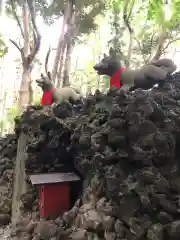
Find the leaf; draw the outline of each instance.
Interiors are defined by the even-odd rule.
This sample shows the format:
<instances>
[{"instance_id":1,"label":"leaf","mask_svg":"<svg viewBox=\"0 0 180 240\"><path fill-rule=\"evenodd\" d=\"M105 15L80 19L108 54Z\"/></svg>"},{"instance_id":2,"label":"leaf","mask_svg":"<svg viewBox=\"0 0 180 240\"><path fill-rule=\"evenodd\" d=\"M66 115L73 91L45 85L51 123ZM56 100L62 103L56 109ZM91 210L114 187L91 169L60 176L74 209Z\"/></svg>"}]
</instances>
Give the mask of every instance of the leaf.
<instances>
[{"instance_id":1,"label":"leaf","mask_svg":"<svg viewBox=\"0 0 180 240\"><path fill-rule=\"evenodd\" d=\"M161 25L163 24L165 20L165 16L164 5L162 0L149 0L147 16L147 20L155 20L156 24Z\"/></svg>"},{"instance_id":2,"label":"leaf","mask_svg":"<svg viewBox=\"0 0 180 240\"><path fill-rule=\"evenodd\" d=\"M107 1L105 0L98 0L100 1L92 0L77 0L75 1L76 9L76 21L77 25L79 28L79 35L85 34L89 34L89 33L97 28L97 24L95 23L95 19L98 15L103 13L105 10L107 6ZM53 0L51 4L48 5L45 0L36 0L36 9L39 14L40 11L41 17L42 15L44 19L47 24L52 24L54 21L54 19L58 18L63 15L64 10L66 6L65 5L66 1ZM89 11L87 15L87 10L91 10Z\"/></svg>"},{"instance_id":3,"label":"leaf","mask_svg":"<svg viewBox=\"0 0 180 240\"><path fill-rule=\"evenodd\" d=\"M172 20L173 22L178 21L180 20L180 14L179 16L180 10L180 1L176 0L173 0L172 3Z\"/></svg>"},{"instance_id":4,"label":"leaf","mask_svg":"<svg viewBox=\"0 0 180 240\"><path fill-rule=\"evenodd\" d=\"M17 107L13 107L9 109L8 108L7 115L8 116L6 116L8 121L12 123L14 122L14 118L20 114L20 111L18 107L16 106Z\"/></svg>"},{"instance_id":5,"label":"leaf","mask_svg":"<svg viewBox=\"0 0 180 240\"><path fill-rule=\"evenodd\" d=\"M5 44L2 38L2 35L0 35L0 57L2 57L8 52L8 48Z\"/></svg>"}]
</instances>

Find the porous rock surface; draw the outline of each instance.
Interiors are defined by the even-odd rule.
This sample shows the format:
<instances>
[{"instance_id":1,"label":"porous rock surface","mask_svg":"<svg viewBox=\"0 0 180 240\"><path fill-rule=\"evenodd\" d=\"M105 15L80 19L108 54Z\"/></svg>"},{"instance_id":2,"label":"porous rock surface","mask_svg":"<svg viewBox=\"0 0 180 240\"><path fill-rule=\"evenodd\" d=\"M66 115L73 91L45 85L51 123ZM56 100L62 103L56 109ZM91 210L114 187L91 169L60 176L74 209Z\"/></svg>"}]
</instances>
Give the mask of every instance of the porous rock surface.
<instances>
[{"instance_id":1,"label":"porous rock surface","mask_svg":"<svg viewBox=\"0 0 180 240\"><path fill-rule=\"evenodd\" d=\"M66 102L57 107L52 113L51 107L30 106L22 116L16 119L16 134L23 132L28 135L27 156L25 162L27 175L34 173L75 171L84 181L82 189L79 193L79 198L72 209L55 220L39 219L37 204L37 190L31 186L28 180L29 190L22 198L23 210L22 220L18 223L14 236L18 239L49 239L53 240L60 239L87 240L92 239L119 240L172 240L180 239L180 172L179 165L180 153L179 149L180 139L180 72L168 77L164 85L148 91L137 90L133 92L124 93L120 90L112 89L105 95L97 91L94 96L90 96L82 102L73 106Z\"/></svg>"},{"instance_id":2,"label":"porous rock surface","mask_svg":"<svg viewBox=\"0 0 180 240\"><path fill-rule=\"evenodd\" d=\"M10 222L11 218L11 207L12 203L13 183L13 177L14 165L16 156L17 146L17 138L15 134L9 134L2 138L0 138L0 226L2 226L6 225Z\"/></svg>"}]
</instances>

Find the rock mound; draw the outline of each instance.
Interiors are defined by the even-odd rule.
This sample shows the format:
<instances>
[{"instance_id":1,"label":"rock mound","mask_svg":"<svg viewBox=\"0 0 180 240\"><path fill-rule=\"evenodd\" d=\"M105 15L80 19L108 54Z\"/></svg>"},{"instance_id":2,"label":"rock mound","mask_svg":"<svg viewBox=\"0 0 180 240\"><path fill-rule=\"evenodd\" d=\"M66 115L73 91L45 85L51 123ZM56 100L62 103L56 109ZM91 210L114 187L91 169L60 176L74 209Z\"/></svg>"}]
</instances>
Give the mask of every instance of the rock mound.
<instances>
[{"instance_id":1,"label":"rock mound","mask_svg":"<svg viewBox=\"0 0 180 240\"><path fill-rule=\"evenodd\" d=\"M13 183L13 179L14 165L16 156L17 146L17 138L15 134L10 134L2 138L0 138L0 185L0 226L5 225L9 223L11 219L11 207L12 203Z\"/></svg>"},{"instance_id":2,"label":"rock mound","mask_svg":"<svg viewBox=\"0 0 180 240\"><path fill-rule=\"evenodd\" d=\"M41 172L54 172L75 171L81 178L84 183L83 188L79 193L80 198L71 210L54 221L42 221L33 227L31 232L36 239L76 239L81 240L90 238L112 240L141 240L146 239L151 240L180 239L180 174L179 163L180 153L179 149L180 137L180 73L176 73L167 79L163 85L148 91L138 89L133 92L124 93L120 90L112 89L105 95L97 91L94 96L90 96L82 102L73 106L66 102L58 106L52 113L51 108L43 108L39 106L30 106L16 122L16 134L23 132L28 135L27 156L25 161L27 174ZM37 201L35 193L31 196L30 207ZM53 230L47 232L47 228Z\"/></svg>"}]
</instances>

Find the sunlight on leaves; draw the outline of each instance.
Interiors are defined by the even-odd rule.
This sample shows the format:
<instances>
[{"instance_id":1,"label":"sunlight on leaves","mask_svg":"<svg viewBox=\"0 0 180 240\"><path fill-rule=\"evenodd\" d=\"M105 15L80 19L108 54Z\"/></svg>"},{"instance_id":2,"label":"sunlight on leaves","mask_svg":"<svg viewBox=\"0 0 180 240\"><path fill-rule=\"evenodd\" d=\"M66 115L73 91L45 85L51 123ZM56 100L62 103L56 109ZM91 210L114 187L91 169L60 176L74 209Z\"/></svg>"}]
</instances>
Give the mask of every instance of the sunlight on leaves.
<instances>
[{"instance_id":1,"label":"sunlight on leaves","mask_svg":"<svg viewBox=\"0 0 180 240\"><path fill-rule=\"evenodd\" d=\"M0 36L0 57L2 57L8 52L8 48L5 44L3 40L1 34Z\"/></svg>"}]
</instances>

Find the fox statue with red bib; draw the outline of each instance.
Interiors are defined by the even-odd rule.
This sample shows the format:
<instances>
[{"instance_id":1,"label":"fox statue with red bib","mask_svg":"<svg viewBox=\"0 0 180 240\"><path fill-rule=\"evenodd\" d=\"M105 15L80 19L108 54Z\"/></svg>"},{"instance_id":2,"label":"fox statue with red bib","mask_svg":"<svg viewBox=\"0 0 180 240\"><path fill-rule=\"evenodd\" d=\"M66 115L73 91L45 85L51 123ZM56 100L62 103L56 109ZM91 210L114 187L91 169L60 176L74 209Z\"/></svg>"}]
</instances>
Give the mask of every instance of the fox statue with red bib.
<instances>
[{"instance_id":1,"label":"fox statue with red bib","mask_svg":"<svg viewBox=\"0 0 180 240\"><path fill-rule=\"evenodd\" d=\"M75 89L71 87L55 88L53 82L52 83L50 72L48 72L47 77L42 74L41 73L41 78L36 80L37 85L43 90L43 95L41 99L41 104L44 105L51 105L54 103L59 104L63 102L64 101L68 101L75 102L80 99L80 95L78 91Z\"/></svg>"},{"instance_id":2,"label":"fox statue with red bib","mask_svg":"<svg viewBox=\"0 0 180 240\"><path fill-rule=\"evenodd\" d=\"M176 69L176 66L171 59L162 59L155 61L152 62L143 66L138 69L134 70L126 68L121 67L120 64L117 59L115 51L111 48L110 48L109 52L109 56L108 56L104 54L104 58L98 64L94 65L94 69L96 70L99 75L106 75L110 77L110 88L112 87L121 88L125 90L140 88L147 90L151 88L156 84L160 83L165 79L168 74L172 74Z\"/></svg>"}]
</instances>

